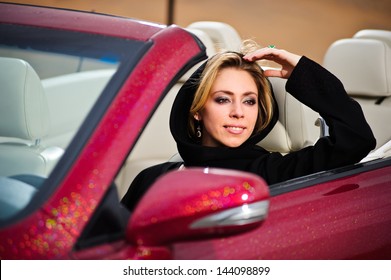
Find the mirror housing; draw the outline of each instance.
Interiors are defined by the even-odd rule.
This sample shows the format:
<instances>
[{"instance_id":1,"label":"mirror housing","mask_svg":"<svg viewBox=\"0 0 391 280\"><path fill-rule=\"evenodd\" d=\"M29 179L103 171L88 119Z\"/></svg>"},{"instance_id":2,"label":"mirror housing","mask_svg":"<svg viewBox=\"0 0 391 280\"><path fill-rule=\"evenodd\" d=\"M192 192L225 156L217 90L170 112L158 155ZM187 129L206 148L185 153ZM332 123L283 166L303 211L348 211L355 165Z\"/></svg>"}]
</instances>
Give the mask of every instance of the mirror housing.
<instances>
[{"instance_id":1,"label":"mirror housing","mask_svg":"<svg viewBox=\"0 0 391 280\"><path fill-rule=\"evenodd\" d=\"M253 174L245 172L212 168L189 168L168 173L157 180L137 205L128 225L126 234L129 241L141 246L154 246L163 245L178 241L207 238L228 235L245 231L252 229L260 225L267 215L269 206L269 188L262 178Z\"/></svg>"}]
</instances>

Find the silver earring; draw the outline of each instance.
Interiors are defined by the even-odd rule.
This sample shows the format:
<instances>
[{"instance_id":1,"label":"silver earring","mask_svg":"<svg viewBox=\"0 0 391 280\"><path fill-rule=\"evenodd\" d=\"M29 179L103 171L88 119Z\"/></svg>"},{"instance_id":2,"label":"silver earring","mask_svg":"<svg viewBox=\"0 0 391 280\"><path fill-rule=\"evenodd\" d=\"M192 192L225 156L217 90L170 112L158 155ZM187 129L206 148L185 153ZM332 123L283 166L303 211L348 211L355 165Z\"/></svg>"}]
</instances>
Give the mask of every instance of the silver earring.
<instances>
[{"instance_id":1,"label":"silver earring","mask_svg":"<svg viewBox=\"0 0 391 280\"><path fill-rule=\"evenodd\" d=\"M201 126L199 122L198 122L197 126L196 130L197 129L196 133L196 137L199 138L201 138L202 137Z\"/></svg>"}]
</instances>

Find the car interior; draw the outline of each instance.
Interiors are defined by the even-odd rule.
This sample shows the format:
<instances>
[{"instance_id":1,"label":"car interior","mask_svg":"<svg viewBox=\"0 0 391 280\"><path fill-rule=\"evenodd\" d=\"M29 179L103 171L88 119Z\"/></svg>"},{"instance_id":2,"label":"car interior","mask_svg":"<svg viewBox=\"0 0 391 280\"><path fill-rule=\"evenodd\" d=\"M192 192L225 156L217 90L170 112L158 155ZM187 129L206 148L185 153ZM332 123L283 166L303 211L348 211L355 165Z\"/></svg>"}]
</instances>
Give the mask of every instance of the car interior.
<instances>
[{"instance_id":1,"label":"car interior","mask_svg":"<svg viewBox=\"0 0 391 280\"><path fill-rule=\"evenodd\" d=\"M391 62L390 58L391 31L377 30L362 30L349 39L343 39L332 44L326 54L323 66L330 70L346 84L346 89L349 95L360 103L368 122L371 126L377 140L377 149L366 157L362 162L391 156L391 130L385 128L385 121L391 117ZM291 95L285 91L285 80L274 78L270 78L279 108L279 121L271 132L259 145L268 150L285 154L313 144L321 137L327 134L327 127L319 114L298 101ZM169 126L168 122L171 105L179 89L194 70L195 66L177 82L162 102L137 143L116 180L120 197L124 195L135 176L144 169L150 166L164 162L168 159L175 161L181 160L177 154L175 142L169 132ZM232 26L222 22L202 21L190 24L186 29L196 35L206 47L208 57L221 50L239 50L243 39ZM367 40L372 40L372 43L379 46L374 55L371 46L364 47ZM351 42L344 50L338 50L341 41ZM159 135L159 145L154 145L154 135ZM365 61L362 52L369 55ZM363 91L359 94L354 88L358 88ZM363 80L362 75L365 75L368 80ZM359 64L352 64L352 60ZM347 59L342 61L341 56ZM357 47L364 45L362 49Z\"/></svg>"},{"instance_id":2,"label":"car interior","mask_svg":"<svg viewBox=\"0 0 391 280\"><path fill-rule=\"evenodd\" d=\"M0 92L1 100L7 100L0 105L0 176L8 177L23 174L32 174L47 177L64 152L67 146L79 128L86 115L114 73L117 66L112 64L96 65L102 62L91 61L84 71L76 73L71 72L46 75L39 72L39 64L18 54L10 59L7 50L0 50L0 67L8 71L0 71L0 81L3 86ZM350 96L360 103L377 140L377 150L369 156L366 160L391 156L391 131L387 122L391 116L391 31L375 30L362 30L351 38L339 40L330 46L325 56L324 66L342 80ZM124 163L122 168L115 180L120 198L124 195L135 176L142 170L150 166L170 160L179 160L175 142L170 133L169 126L169 117L172 103L179 89L198 65L196 65L173 86L155 112L136 145ZM320 137L326 134L320 115L299 102L285 91L285 80L270 78L279 108L279 121L269 135L259 145L270 151L288 153L312 144ZM237 31L230 25L220 22L203 21L190 24L186 29L200 39L206 47L207 55L211 56L222 49L238 51L242 41ZM159 145L156 145L156 135L159 135Z\"/></svg>"},{"instance_id":3,"label":"car interior","mask_svg":"<svg viewBox=\"0 0 391 280\"><path fill-rule=\"evenodd\" d=\"M62 75L41 80L31 65L24 60L16 58L0 57L1 68L8 70L1 72L0 79L4 87L0 93L2 100L6 100L8 104L3 104L1 111L0 129L1 133L0 152L0 175L5 176L20 174L33 174L47 177L60 158L92 106L115 71L114 69L108 69L87 71ZM10 118L14 122L9 122Z\"/></svg>"}]
</instances>

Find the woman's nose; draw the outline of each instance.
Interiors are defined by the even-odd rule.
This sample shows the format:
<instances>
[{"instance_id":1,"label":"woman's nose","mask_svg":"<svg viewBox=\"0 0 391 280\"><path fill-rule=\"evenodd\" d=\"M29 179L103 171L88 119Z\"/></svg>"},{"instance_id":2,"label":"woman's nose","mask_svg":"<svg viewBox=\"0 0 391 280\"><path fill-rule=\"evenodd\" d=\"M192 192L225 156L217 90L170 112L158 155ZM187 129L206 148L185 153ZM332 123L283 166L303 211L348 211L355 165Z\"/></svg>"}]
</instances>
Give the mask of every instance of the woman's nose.
<instances>
[{"instance_id":1,"label":"woman's nose","mask_svg":"<svg viewBox=\"0 0 391 280\"><path fill-rule=\"evenodd\" d=\"M232 104L232 109L231 107L230 117L233 118L242 118L244 115L243 109L241 104L233 103Z\"/></svg>"}]
</instances>

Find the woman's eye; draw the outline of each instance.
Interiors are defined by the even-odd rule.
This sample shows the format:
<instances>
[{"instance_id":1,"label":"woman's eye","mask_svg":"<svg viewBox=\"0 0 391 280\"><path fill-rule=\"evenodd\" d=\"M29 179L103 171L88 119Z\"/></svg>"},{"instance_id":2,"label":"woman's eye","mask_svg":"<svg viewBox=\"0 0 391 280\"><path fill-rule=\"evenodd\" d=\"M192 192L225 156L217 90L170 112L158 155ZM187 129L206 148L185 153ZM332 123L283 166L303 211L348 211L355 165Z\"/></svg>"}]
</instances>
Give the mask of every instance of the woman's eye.
<instances>
[{"instance_id":1,"label":"woman's eye","mask_svg":"<svg viewBox=\"0 0 391 280\"><path fill-rule=\"evenodd\" d=\"M251 98L252 99L248 99L244 101L245 104L252 105L254 105L258 102L256 100Z\"/></svg>"},{"instance_id":2,"label":"woman's eye","mask_svg":"<svg viewBox=\"0 0 391 280\"><path fill-rule=\"evenodd\" d=\"M227 102L231 101L227 98L225 97L217 97L216 99L215 97L215 102L219 104L229 103Z\"/></svg>"}]
</instances>

